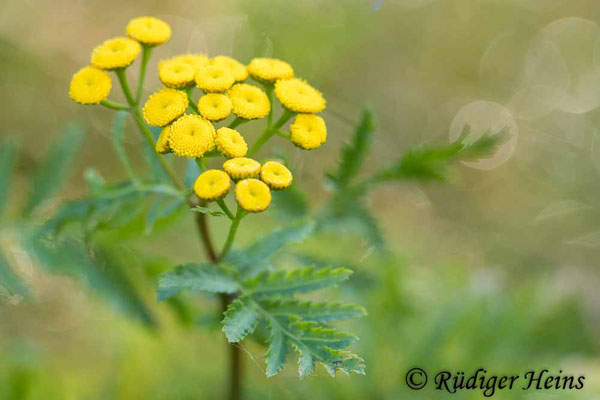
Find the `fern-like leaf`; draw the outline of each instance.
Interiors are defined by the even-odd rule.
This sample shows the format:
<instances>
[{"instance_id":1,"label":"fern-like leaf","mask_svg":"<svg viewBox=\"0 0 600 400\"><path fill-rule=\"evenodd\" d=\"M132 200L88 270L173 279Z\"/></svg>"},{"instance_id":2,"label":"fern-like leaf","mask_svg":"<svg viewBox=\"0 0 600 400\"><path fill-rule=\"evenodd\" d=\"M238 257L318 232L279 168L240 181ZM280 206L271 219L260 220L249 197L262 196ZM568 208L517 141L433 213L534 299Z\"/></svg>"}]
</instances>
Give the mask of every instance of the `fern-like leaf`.
<instances>
[{"instance_id":1,"label":"fern-like leaf","mask_svg":"<svg viewBox=\"0 0 600 400\"><path fill-rule=\"evenodd\" d=\"M238 284L233 274L223 266L208 263L192 264L181 265L172 270L162 274L159 279L158 288L158 300L161 301L172 296L181 290L186 289L197 292L224 293L235 293L239 288Z\"/></svg>"},{"instance_id":2,"label":"fern-like leaf","mask_svg":"<svg viewBox=\"0 0 600 400\"><path fill-rule=\"evenodd\" d=\"M287 295L295 293L304 293L313 291L327 287L336 285L350 277L353 271L343 268L327 268L317 269L313 267L305 267L303 268L298 268L287 271L282 271L270 272L266 271L254 278L248 279L244 284L245 288L254 295L266 296L273 295Z\"/></svg>"},{"instance_id":3,"label":"fern-like leaf","mask_svg":"<svg viewBox=\"0 0 600 400\"><path fill-rule=\"evenodd\" d=\"M276 317L285 317L287 318L298 317L305 321L311 321L324 323L353 318L361 317L366 315L366 310L362 307L355 305L330 302L317 303L309 301L303 301L291 298L277 298L273 299L264 299L260 300L261 307L269 311L270 314Z\"/></svg>"},{"instance_id":4,"label":"fern-like leaf","mask_svg":"<svg viewBox=\"0 0 600 400\"><path fill-rule=\"evenodd\" d=\"M239 342L254 331L259 321L259 316L257 310L247 303L242 299L235 299L228 307L224 314L224 318L222 322L223 326L222 330L230 343L235 342L235 343Z\"/></svg>"}]
</instances>

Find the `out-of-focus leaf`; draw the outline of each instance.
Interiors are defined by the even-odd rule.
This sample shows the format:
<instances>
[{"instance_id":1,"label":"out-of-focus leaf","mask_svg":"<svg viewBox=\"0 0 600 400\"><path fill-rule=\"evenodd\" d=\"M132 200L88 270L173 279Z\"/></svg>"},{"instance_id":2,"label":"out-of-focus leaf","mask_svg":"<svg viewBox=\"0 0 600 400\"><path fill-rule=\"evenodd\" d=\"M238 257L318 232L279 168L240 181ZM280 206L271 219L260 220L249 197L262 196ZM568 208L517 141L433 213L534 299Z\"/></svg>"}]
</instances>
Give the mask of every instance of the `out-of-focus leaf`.
<instances>
[{"instance_id":1,"label":"out-of-focus leaf","mask_svg":"<svg viewBox=\"0 0 600 400\"><path fill-rule=\"evenodd\" d=\"M295 293L305 293L336 285L348 279L353 271L343 268L327 268L317 269L313 267L304 267L302 268L297 268L286 271L264 272L254 278L249 279L244 282L244 286L248 291L254 295L268 296L271 295L287 295Z\"/></svg>"},{"instance_id":2,"label":"out-of-focus leaf","mask_svg":"<svg viewBox=\"0 0 600 400\"><path fill-rule=\"evenodd\" d=\"M208 263L195 264L192 263L179 266L172 270L162 274L159 279L158 288L158 300L161 301L174 295L181 290L188 289L195 292L224 293L233 293L237 291L239 287L235 278L231 272L222 266Z\"/></svg>"},{"instance_id":3,"label":"out-of-focus leaf","mask_svg":"<svg viewBox=\"0 0 600 400\"><path fill-rule=\"evenodd\" d=\"M273 256L286 244L296 242L300 242L313 232L314 226L313 222L300 221L290 226L277 229L264 237L260 238L253 244L241 250L230 253L227 258L227 262L235 266L237 271L243 276L251 276L269 267L269 263Z\"/></svg>"},{"instance_id":4,"label":"out-of-focus leaf","mask_svg":"<svg viewBox=\"0 0 600 400\"><path fill-rule=\"evenodd\" d=\"M145 142L141 145L144 150L145 158L149 168L149 172L151 176L151 180L166 183L170 181L169 177L158 161L155 149L150 146ZM158 127L150 127L151 132L154 140L156 141L162 129Z\"/></svg>"},{"instance_id":5,"label":"out-of-focus leaf","mask_svg":"<svg viewBox=\"0 0 600 400\"><path fill-rule=\"evenodd\" d=\"M453 163L462 160L468 160L472 161L490 156L508 136L506 127L494 133L489 130L485 131L478 139L470 143L466 143L465 138L470 134L470 128L466 126L457 141L446 145L428 146L410 150L392 166L384 169L376 174L373 180L377 182L404 179L411 179L421 181L442 181L447 179L449 168Z\"/></svg>"},{"instance_id":6,"label":"out-of-focus leaf","mask_svg":"<svg viewBox=\"0 0 600 400\"><path fill-rule=\"evenodd\" d=\"M113 139L112 143L123 166L130 180L135 180L136 177L126 152L123 142L124 132L125 132L126 120L128 116L128 112L124 111L117 112L113 126Z\"/></svg>"},{"instance_id":7,"label":"out-of-focus leaf","mask_svg":"<svg viewBox=\"0 0 600 400\"><path fill-rule=\"evenodd\" d=\"M344 145L342 149L339 166L337 172L329 174L329 178L336 182L339 187L346 187L352 178L358 174L359 170L367 156L369 151L373 132L375 128L374 116L372 111L365 107L362 112L361 119L359 123L356 127L350 143Z\"/></svg>"},{"instance_id":8,"label":"out-of-focus leaf","mask_svg":"<svg viewBox=\"0 0 600 400\"><path fill-rule=\"evenodd\" d=\"M197 179L201 172L198 165L195 161L194 159L188 159L184 176L185 187L193 187L195 180Z\"/></svg>"},{"instance_id":9,"label":"out-of-focus leaf","mask_svg":"<svg viewBox=\"0 0 600 400\"><path fill-rule=\"evenodd\" d=\"M219 211L212 210L206 207L198 206L195 207L190 209L190 211L197 212L217 217L220 217L225 215L223 212Z\"/></svg>"},{"instance_id":10,"label":"out-of-focus leaf","mask_svg":"<svg viewBox=\"0 0 600 400\"><path fill-rule=\"evenodd\" d=\"M9 264L2 254L0 252L0 287L2 287L8 291L7 295L11 298L16 295L24 297L28 296L29 291L26 284L11 268ZM0 292L0 304L7 299L2 296Z\"/></svg>"},{"instance_id":11,"label":"out-of-focus leaf","mask_svg":"<svg viewBox=\"0 0 600 400\"><path fill-rule=\"evenodd\" d=\"M362 203L359 199L343 196L332 202L326 210L317 218L318 230L337 230L346 229L360 233L365 240L371 245L381 248L385 247L385 243L381 229L377 220L367 208Z\"/></svg>"},{"instance_id":12,"label":"out-of-focus leaf","mask_svg":"<svg viewBox=\"0 0 600 400\"><path fill-rule=\"evenodd\" d=\"M15 163L17 156L17 145L11 140L5 140L0 145L0 214L4 209L8 202L9 195L11 192L11 186Z\"/></svg>"},{"instance_id":13,"label":"out-of-focus leaf","mask_svg":"<svg viewBox=\"0 0 600 400\"><path fill-rule=\"evenodd\" d=\"M32 192L27 203L26 210L27 213L31 212L34 208L47 199L54 193L60 189L71 163L81 144L84 134L80 127L74 124L69 124L63 133L59 137L55 144L51 148L38 166L32 179Z\"/></svg>"},{"instance_id":14,"label":"out-of-focus leaf","mask_svg":"<svg viewBox=\"0 0 600 400\"><path fill-rule=\"evenodd\" d=\"M298 189L297 185L295 184L285 190L275 191L272 193L273 199L272 206L279 217L283 219L298 218L304 217L308 214L309 208L309 203L304 193Z\"/></svg>"}]
</instances>

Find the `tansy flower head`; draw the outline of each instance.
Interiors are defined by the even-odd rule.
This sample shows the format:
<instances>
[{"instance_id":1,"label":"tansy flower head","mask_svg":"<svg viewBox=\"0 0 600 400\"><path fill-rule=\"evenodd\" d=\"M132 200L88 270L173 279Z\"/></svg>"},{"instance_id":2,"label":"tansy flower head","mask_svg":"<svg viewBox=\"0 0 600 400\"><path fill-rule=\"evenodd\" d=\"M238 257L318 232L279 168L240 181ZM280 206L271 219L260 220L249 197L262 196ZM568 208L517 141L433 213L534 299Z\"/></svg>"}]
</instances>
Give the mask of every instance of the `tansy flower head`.
<instances>
[{"instance_id":1,"label":"tansy flower head","mask_svg":"<svg viewBox=\"0 0 600 400\"><path fill-rule=\"evenodd\" d=\"M201 97L198 102L198 111L203 117L211 121L219 121L228 117L231 113L232 107L232 103L228 96L218 93L210 93Z\"/></svg>"},{"instance_id":2,"label":"tansy flower head","mask_svg":"<svg viewBox=\"0 0 600 400\"><path fill-rule=\"evenodd\" d=\"M207 65L198 71L195 76L197 87L206 92L222 92L230 88L234 84L235 80L230 70L224 67L219 66Z\"/></svg>"},{"instance_id":3,"label":"tansy flower head","mask_svg":"<svg viewBox=\"0 0 600 400\"><path fill-rule=\"evenodd\" d=\"M179 61L190 65L194 70L196 72L208 64L209 60L208 57L203 54L184 54L173 57L171 60Z\"/></svg>"},{"instance_id":4,"label":"tansy flower head","mask_svg":"<svg viewBox=\"0 0 600 400\"><path fill-rule=\"evenodd\" d=\"M275 93L282 105L293 112L302 113L315 113L323 111L325 107L325 100L320 92L301 79L295 78L279 80L275 83Z\"/></svg>"},{"instance_id":5,"label":"tansy flower head","mask_svg":"<svg viewBox=\"0 0 600 400\"><path fill-rule=\"evenodd\" d=\"M124 37L115 37L117 38L109 39L98 46L92 51L91 60L91 64L96 67L103 69L114 69L127 67L134 61L140 52L141 48L140 44L134 40Z\"/></svg>"},{"instance_id":6,"label":"tansy flower head","mask_svg":"<svg viewBox=\"0 0 600 400\"><path fill-rule=\"evenodd\" d=\"M325 122L320 116L312 114L298 114L290 127L290 138L293 143L300 148L309 150L318 148L326 141L327 133Z\"/></svg>"},{"instance_id":7,"label":"tansy flower head","mask_svg":"<svg viewBox=\"0 0 600 400\"><path fill-rule=\"evenodd\" d=\"M162 130L155 145L155 149L157 153L162 154L166 154L172 152L172 151L169 145L169 139L171 126L167 126L162 129Z\"/></svg>"},{"instance_id":8,"label":"tansy flower head","mask_svg":"<svg viewBox=\"0 0 600 400\"><path fill-rule=\"evenodd\" d=\"M271 195L269 187L262 181L255 179L246 179L236 183L235 194L236 200L241 207L246 211L255 213L263 211L267 209L271 202Z\"/></svg>"},{"instance_id":9,"label":"tansy flower head","mask_svg":"<svg viewBox=\"0 0 600 400\"><path fill-rule=\"evenodd\" d=\"M128 24L126 28L127 35L133 39L137 40L139 42L149 46L154 46L159 45L169 40L171 33L171 29L169 25L160 19L153 17L138 17L131 20Z\"/></svg>"},{"instance_id":10,"label":"tansy flower head","mask_svg":"<svg viewBox=\"0 0 600 400\"><path fill-rule=\"evenodd\" d=\"M70 83L69 92L70 97L75 101L82 104L97 104L108 97L111 89L111 80L108 73L95 67L88 66L83 68L73 75Z\"/></svg>"},{"instance_id":11,"label":"tansy flower head","mask_svg":"<svg viewBox=\"0 0 600 400\"><path fill-rule=\"evenodd\" d=\"M243 81L247 79L248 73L245 66L238 61L230 57L221 55L215 57L210 60L210 64L213 65L223 67L229 69L234 77L235 81Z\"/></svg>"},{"instance_id":12,"label":"tansy flower head","mask_svg":"<svg viewBox=\"0 0 600 400\"><path fill-rule=\"evenodd\" d=\"M235 180L258 177L261 167L260 163L255 160L249 158L241 157L233 158L224 162L223 169Z\"/></svg>"},{"instance_id":13,"label":"tansy flower head","mask_svg":"<svg viewBox=\"0 0 600 400\"><path fill-rule=\"evenodd\" d=\"M257 119L262 118L268 115L270 110L271 105L265 92L255 86L247 84L237 84L229 90L228 94L232 102L233 113L240 117L246 119Z\"/></svg>"},{"instance_id":14,"label":"tansy flower head","mask_svg":"<svg viewBox=\"0 0 600 400\"><path fill-rule=\"evenodd\" d=\"M181 88L189 85L194 82L195 71L191 65L176 59L169 59L167 60L163 60L158 63L158 72L159 78L164 85L175 88Z\"/></svg>"},{"instance_id":15,"label":"tansy flower head","mask_svg":"<svg viewBox=\"0 0 600 400\"><path fill-rule=\"evenodd\" d=\"M143 107L143 114L147 123L154 126L165 126L183 114L188 106L188 99L186 94L180 91L172 89L162 89L151 95Z\"/></svg>"},{"instance_id":16,"label":"tansy flower head","mask_svg":"<svg viewBox=\"0 0 600 400\"><path fill-rule=\"evenodd\" d=\"M286 62L277 59L267 58L253 58L247 68L247 69L251 76L260 80L269 82L273 82L279 79L285 79L292 78L294 74L292 67Z\"/></svg>"},{"instance_id":17,"label":"tansy flower head","mask_svg":"<svg viewBox=\"0 0 600 400\"><path fill-rule=\"evenodd\" d=\"M206 171L199 175L194 184L194 193L202 200L213 201L225 196L231 187L231 178L222 170L211 169Z\"/></svg>"},{"instance_id":18,"label":"tansy flower head","mask_svg":"<svg viewBox=\"0 0 600 400\"><path fill-rule=\"evenodd\" d=\"M184 115L175 121L171 126L171 132L169 138L169 146L177 155L185 157L196 158L200 157L205 153L214 149L215 143L215 133L214 128L211 123L200 116L196 115Z\"/></svg>"},{"instance_id":19,"label":"tansy flower head","mask_svg":"<svg viewBox=\"0 0 600 400\"><path fill-rule=\"evenodd\" d=\"M242 157L246 155L248 147L245 141L241 134L237 131L226 127L223 127L217 130L216 145L218 150L226 157L231 158Z\"/></svg>"},{"instance_id":20,"label":"tansy flower head","mask_svg":"<svg viewBox=\"0 0 600 400\"><path fill-rule=\"evenodd\" d=\"M271 189L280 190L289 187L292 183L293 178L291 172L282 164L278 162L274 161L268 161L261 166L260 179L268 185Z\"/></svg>"}]
</instances>

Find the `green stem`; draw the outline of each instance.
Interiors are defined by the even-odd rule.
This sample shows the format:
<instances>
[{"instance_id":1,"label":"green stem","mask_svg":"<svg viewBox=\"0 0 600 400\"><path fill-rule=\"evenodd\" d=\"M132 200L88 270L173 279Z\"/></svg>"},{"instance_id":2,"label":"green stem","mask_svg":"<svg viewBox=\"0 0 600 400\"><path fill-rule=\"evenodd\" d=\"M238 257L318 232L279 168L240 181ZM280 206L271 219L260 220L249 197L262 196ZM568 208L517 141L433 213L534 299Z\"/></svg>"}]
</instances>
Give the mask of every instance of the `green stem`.
<instances>
[{"instance_id":1,"label":"green stem","mask_svg":"<svg viewBox=\"0 0 600 400\"><path fill-rule=\"evenodd\" d=\"M235 218L233 214L228 207L222 198L216 201L216 202L226 215L232 220Z\"/></svg>"},{"instance_id":2,"label":"green stem","mask_svg":"<svg viewBox=\"0 0 600 400\"><path fill-rule=\"evenodd\" d=\"M110 109L116 110L119 111L126 111L131 109L127 106L120 103L114 102L110 100L106 99L101 101L100 104Z\"/></svg>"},{"instance_id":3,"label":"green stem","mask_svg":"<svg viewBox=\"0 0 600 400\"><path fill-rule=\"evenodd\" d=\"M264 85L265 91L266 93L270 103L270 109L269 113L267 117L267 127L271 127L272 126L273 118L273 96L274 88L273 84L266 84Z\"/></svg>"},{"instance_id":4,"label":"green stem","mask_svg":"<svg viewBox=\"0 0 600 400\"><path fill-rule=\"evenodd\" d=\"M199 113L197 106L194 101L193 96L193 91L194 87L192 86L188 86L185 90L186 93L188 98L189 104L189 105L196 114L200 114Z\"/></svg>"},{"instance_id":5,"label":"green stem","mask_svg":"<svg viewBox=\"0 0 600 400\"><path fill-rule=\"evenodd\" d=\"M164 157L163 155L159 154L154 151L155 147L155 142L153 137L150 131L146 125L139 109L135 108L133 113L138 126L138 127L149 145L153 151L153 153L163 168L167 173L173 183L178 189L183 190L185 189L185 185L181 181L171 166Z\"/></svg>"},{"instance_id":6,"label":"green stem","mask_svg":"<svg viewBox=\"0 0 600 400\"><path fill-rule=\"evenodd\" d=\"M126 71L125 68L119 68L114 70L117 76L127 101L130 106L133 107L135 106L135 101L130 90L126 75Z\"/></svg>"},{"instance_id":7,"label":"green stem","mask_svg":"<svg viewBox=\"0 0 600 400\"><path fill-rule=\"evenodd\" d=\"M247 121L249 120L238 117L236 117L234 121L231 122L228 126L228 128L233 129L234 129L241 124L244 123L249 122Z\"/></svg>"},{"instance_id":8,"label":"green stem","mask_svg":"<svg viewBox=\"0 0 600 400\"><path fill-rule=\"evenodd\" d=\"M139 78L135 102L136 105L140 103L141 98L143 89L143 85L145 78L146 73L147 65L152 53L152 47L144 45L143 47Z\"/></svg>"},{"instance_id":9,"label":"green stem","mask_svg":"<svg viewBox=\"0 0 600 400\"><path fill-rule=\"evenodd\" d=\"M288 139L290 139L290 133L286 132L284 132L279 130L275 132L278 136Z\"/></svg>"},{"instance_id":10,"label":"green stem","mask_svg":"<svg viewBox=\"0 0 600 400\"><path fill-rule=\"evenodd\" d=\"M203 156L198 158L194 158L195 161L197 165L201 172L204 172L206 169L206 167Z\"/></svg>"},{"instance_id":11,"label":"green stem","mask_svg":"<svg viewBox=\"0 0 600 400\"><path fill-rule=\"evenodd\" d=\"M248 156L254 155L274 134L291 118L295 115L294 113L286 109L277 121L271 126L266 128L261 135L253 145L248 152Z\"/></svg>"},{"instance_id":12,"label":"green stem","mask_svg":"<svg viewBox=\"0 0 600 400\"><path fill-rule=\"evenodd\" d=\"M226 242L220 255L218 259L220 261L224 259L230 250L232 245L239 225L241 221L245 215L245 212L238 204L236 214L234 218L230 227Z\"/></svg>"}]
</instances>

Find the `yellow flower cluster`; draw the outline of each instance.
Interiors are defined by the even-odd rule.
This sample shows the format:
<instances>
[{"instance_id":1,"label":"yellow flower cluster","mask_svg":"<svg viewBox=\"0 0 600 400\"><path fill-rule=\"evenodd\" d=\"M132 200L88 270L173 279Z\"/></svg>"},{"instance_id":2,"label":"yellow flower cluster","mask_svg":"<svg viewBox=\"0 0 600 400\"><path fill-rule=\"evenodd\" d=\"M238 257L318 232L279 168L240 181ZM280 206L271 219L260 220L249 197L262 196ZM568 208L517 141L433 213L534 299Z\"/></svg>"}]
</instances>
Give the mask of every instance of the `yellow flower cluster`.
<instances>
[{"instance_id":1,"label":"yellow flower cluster","mask_svg":"<svg viewBox=\"0 0 600 400\"><path fill-rule=\"evenodd\" d=\"M200 174L194 185L194 192L201 199L207 201L217 200L225 196L231 187L231 181L236 181L235 194L236 201L244 211L256 213L266 210L271 202L271 190L281 190L287 188L292 184L293 178L291 172L281 163L274 161L269 161L262 165L256 160L243 157L228 159L223 165L223 170L207 170Z\"/></svg>"},{"instance_id":2,"label":"yellow flower cluster","mask_svg":"<svg viewBox=\"0 0 600 400\"><path fill-rule=\"evenodd\" d=\"M289 139L291 143L303 149L315 149L324 144L327 138L326 122L318 114L324 110L326 103L322 93L295 75L294 70L288 62L272 58L253 58L247 66L228 56L220 55L210 58L203 54L181 54L158 62L158 76L164 87L151 94L140 109L141 83L135 98L128 89L124 70L135 61L143 50L142 64L140 78L143 78L151 48L166 42L171 36L171 27L162 20L152 17L139 17L131 20L125 28L127 36L113 38L102 43L92 51L90 65L75 73L70 83L69 92L71 98L81 104L102 104L110 108L125 109L135 114L139 123L143 123L140 114L147 124L162 128L155 145L156 152L160 154L173 153L178 156L193 158L224 156L226 160L220 169L205 170L196 180L193 189L199 198L206 201L219 200L228 193L235 181L235 197L240 207L249 212L265 211L271 201L271 190L285 189L292 184L293 177L289 169L279 162L268 161L263 164L245 155L254 153L270 138L276 134ZM267 117L267 127L250 149L238 127L242 123ZM129 105L125 106L109 101L111 82L109 71L116 71ZM276 98L285 111L277 121L273 115L279 107L274 104ZM293 117L288 133L283 131L286 122ZM195 88L203 92L196 100L194 93ZM248 82L249 77L255 84Z\"/></svg>"}]
</instances>

